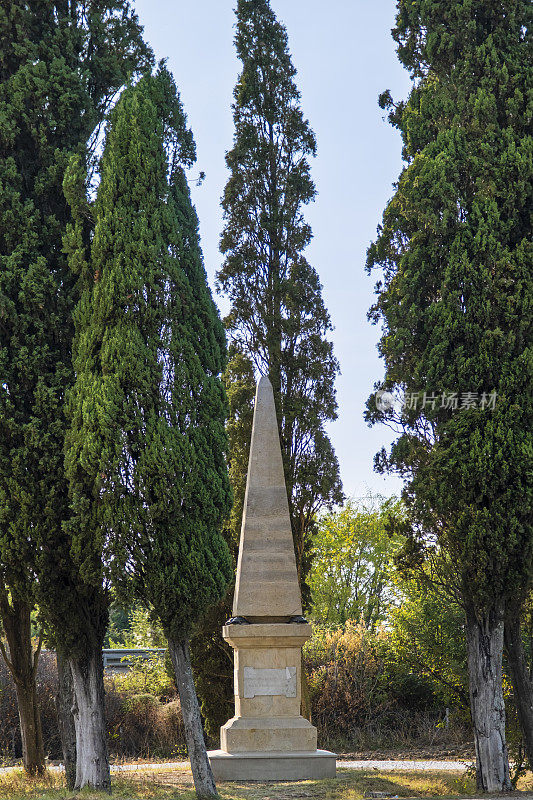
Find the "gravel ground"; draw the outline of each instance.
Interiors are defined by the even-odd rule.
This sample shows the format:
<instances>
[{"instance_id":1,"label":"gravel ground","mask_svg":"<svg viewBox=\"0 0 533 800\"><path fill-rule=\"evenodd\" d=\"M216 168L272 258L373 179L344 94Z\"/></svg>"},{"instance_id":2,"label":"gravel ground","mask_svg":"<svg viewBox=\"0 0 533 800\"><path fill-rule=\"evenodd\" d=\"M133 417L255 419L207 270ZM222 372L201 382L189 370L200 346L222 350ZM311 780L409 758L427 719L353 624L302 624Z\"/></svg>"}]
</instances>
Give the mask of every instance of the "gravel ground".
<instances>
[{"instance_id":1,"label":"gravel ground","mask_svg":"<svg viewBox=\"0 0 533 800\"><path fill-rule=\"evenodd\" d=\"M397 770L408 771L464 771L473 763L467 760L463 761L413 760L337 760L337 767L343 769L389 771ZM182 762L151 763L111 765L111 771L115 773L128 772L138 772L171 769L178 769L189 770L189 764L186 760ZM0 774L8 772L19 767L5 767L0 769ZM54 771L63 771L63 765L56 766L52 765L48 768Z\"/></svg>"},{"instance_id":2,"label":"gravel ground","mask_svg":"<svg viewBox=\"0 0 533 800\"><path fill-rule=\"evenodd\" d=\"M355 761L347 760L337 760L337 767L342 768L362 770L368 770L372 769L380 771L402 770L403 771L463 771L470 767L473 762L467 761L407 760L359 760Z\"/></svg>"}]
</instances>

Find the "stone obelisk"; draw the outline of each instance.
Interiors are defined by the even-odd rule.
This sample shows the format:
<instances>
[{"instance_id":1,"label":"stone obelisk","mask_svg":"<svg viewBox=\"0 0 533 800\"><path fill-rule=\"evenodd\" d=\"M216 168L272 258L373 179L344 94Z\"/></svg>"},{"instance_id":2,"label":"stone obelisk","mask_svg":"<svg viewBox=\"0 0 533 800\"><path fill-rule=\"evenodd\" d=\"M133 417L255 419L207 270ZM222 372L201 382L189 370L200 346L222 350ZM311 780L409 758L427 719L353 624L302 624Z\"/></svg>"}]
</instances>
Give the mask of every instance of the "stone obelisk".
<instances>
[{"instance_id":1,"label":"stone obelisk","mask_svg":"<svg viewBox=\"0 0 533 800\"><path fill-rule=\"evenodd\" d=\"M317 730L300 713L301 691L301 647L311 635L311 627L303 618L281 451L272 386L265 376L257 384L253 425L232 618L222 629L222 636L234 649L235 716L221 727L221 749L208 753L216 780L293 780L335 777L336 754L317 749Z\"/></svg>"}]
</instances>

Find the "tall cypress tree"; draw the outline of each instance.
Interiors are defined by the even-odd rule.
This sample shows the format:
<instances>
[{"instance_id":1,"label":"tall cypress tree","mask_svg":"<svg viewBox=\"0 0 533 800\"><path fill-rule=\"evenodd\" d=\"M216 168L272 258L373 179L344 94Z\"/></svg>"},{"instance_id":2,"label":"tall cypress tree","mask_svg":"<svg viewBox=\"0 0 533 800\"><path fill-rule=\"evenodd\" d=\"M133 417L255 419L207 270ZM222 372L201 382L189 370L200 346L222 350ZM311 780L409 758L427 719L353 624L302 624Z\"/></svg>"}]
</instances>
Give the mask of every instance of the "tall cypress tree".
<instances>
[{"instance_id":1,"label":"tall cypress tree","mask_svg":"<svg viewBox=\"0 0 533 800\"><path fill-rule=\"evenodd\" d=\"M89 573L111 567L119 589L131 591L154 610L166 634L175 671L195 785L200 797L217 796L206 752L190 663L188 640L195 623L224 594L232 574L230 557L220 529L229 510L231 497L226 465L225 398L220 376L225 360L225 333L208 288L199 245L198 222L191 202L184 169L195 161L195 148L171 74L162 65L155 76L147 76L124 92L112 114L101 165L101 179L94 208L95 231L88 257L73 249L71 261L80 267L84 289L76 317L75 363L76 381L69 403L70 430L67 439L67 465L73 514L71 524L73 541Z\"/></svg>"},{"instance_id":2,"label":"tall cypress tree","mask_svg":"<svg viewBox=\"0 0 533 800\"><path fill-rule=\"evenodd\" d=\"M315 137L300 108L300 95L294 80L296 72L289 54L286 30L276 19L268 0L238 0L235 46L243 67L234 92L234 143L226 158L230 174L222 201L226 223L221 239L221 251L226 258L217 278L232 305L226 322L237 357L247 357L261 374L268 374L274 389L300 580L305 591L309 532L318 509L341 499L342 493L337 459L324 428L326 422L336 418L335 379L339 368L327 335L331 328L330 318L322 300L319 276L303 255L312 232L303 215L303 207L315 197L315 187L310 175L309 158L316 153ZM243 433L249 440L250 430Z\"/></svg>"},{"instance_id":3,"label":"tall cypress tree","mask_svg":"<svg viewBox=\"0 0 533 800\"><path fill-rule=\"evenodd\" d=\"M412 74L413 87L407 101L394 105L388 92L380 99L403 136L405 165L375 241L368 252L368 267L380 266L385 273L371 317L385 326L379 347L387 369L381 389L403 391L408 399L403 408L377 407L372 398L368 407L370 420L395 420L403 431L389 452L378 455L378 467L396 470L408 478L405 494L415 543L431 533L450 556L460 575L466 611L471 710L475 737L479 788L492 791L510 788L502 688L502 650L506 610L518 612L531 578L533 543L531 524L531 434L526 421L531 419L531 226L533 154L531 90L533 76L530 39L531 5L525 0L478 4L465 0L400 0L394 33L400 60Z\"/></svg>"},{"instance_id":4,"label":"tall cypress tree","mask_svg":"<svg viewBox=\"0 0 533 800\"><path fill-rule=\"evenodd\" d=\"M57 549L67 511L63 456L65 424L63 409L65 390L71 382L72 309L74 286L62 248L62 237L70 214L62 189L63 175L70 152L84 149L103 118L113 95L129 74L149 60L137 20L126 1L117 0L95 3L8 0L0 6L0 256L0 576L0 615L8 643L7 658L14 674L22 732L24 766L31 772L43 770L44 762L35 692L35 660L30 641L30 613L35 593L36 554Z\"/></svg>"}]
</instances>

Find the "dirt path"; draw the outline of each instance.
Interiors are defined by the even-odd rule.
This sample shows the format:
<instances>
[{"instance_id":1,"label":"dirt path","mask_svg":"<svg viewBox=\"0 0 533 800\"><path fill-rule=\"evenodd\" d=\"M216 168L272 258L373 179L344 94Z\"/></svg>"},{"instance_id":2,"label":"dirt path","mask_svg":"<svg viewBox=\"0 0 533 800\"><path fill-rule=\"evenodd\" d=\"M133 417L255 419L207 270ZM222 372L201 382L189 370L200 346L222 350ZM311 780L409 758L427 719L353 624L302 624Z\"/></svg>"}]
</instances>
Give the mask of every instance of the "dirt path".
<instances>
[{"instance_id":1,"label":"dirt path","mask_svg":"<svg viewBox=\"0 0 533 800\"><path fill-rule=\"evenodd\" d=\"M355 770L398 771L449 771L460 772L466 770L473 763L469 761L407 760L337 760L337 768ZM189 761L180 762L149 763L114 765L110 766L112 773L150 772L163 771L167 769L189 771ZM5 767L0 769L0 774L5 774L20 767ZM53 771L63 771L62 765L56 766L52 765L48 768Z\"/></svg>"},{"instance_id":2,"label":"dirt path","mask_svg":"<svg viewBox=\"0 0 533 800\"><path fill-rule=\"evenodd\" d=\"M337 768L344 768L358 770L368 770L389 771L393 770L410 771L463 771L469 768L473 762L469 760L461 761L416 760L337 760Z\"/></svg>"}]
</instances>

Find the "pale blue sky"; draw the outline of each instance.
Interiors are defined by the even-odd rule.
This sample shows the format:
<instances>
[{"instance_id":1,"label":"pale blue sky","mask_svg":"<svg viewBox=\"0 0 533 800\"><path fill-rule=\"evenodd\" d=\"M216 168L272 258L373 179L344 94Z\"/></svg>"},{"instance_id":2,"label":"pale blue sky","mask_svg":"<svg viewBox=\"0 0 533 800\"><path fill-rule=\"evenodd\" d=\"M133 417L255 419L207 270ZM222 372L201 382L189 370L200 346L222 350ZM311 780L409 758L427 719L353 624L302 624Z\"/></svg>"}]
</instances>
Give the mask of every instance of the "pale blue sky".
<instances>
[{"instance_id":1,"label":"pale blue sky","mask_svg":"<svg viewBox=\"0 0 533 800\"><path fill-rule=\"evenodd\" d=\"M364 404L375 380L381 377L384 369L375 349L380 332L365 319L373 298L374 279L364 272L365 254L402 165L400 134L387 123L376 99L381 91L388 88L395 99L406 97L409 89L408 75L398 62L390 30L394 24L395 4L394 0L271 0L274 11L287 28L293 62L298 72L297 83L302 95L302 108L318 138L318 155L311 166L319 197L306 211L315 236L306 254L321 276L324 298L334 325L333 340L342 373L337 382L339 419L328 427L338 457L346 494L359 497L369 489L388 495L399 492L401 485L396 477L383 478L373 472L373 454L392 439L390 430L382 425L369 429L363 419ZM175 77L198 147L198 169L206 172L206 181L191 191L198 211L206 269L212 285L221 260L217 245L222 227L220 199L227 176L224 154L232 145L233 128L231 112L232 92L239 68L233 48L235 0L136 0L135 6L157 59L165 57ZM228 309L222 297L214 296L223 314Z\"/></svg>"}]
</instances>

